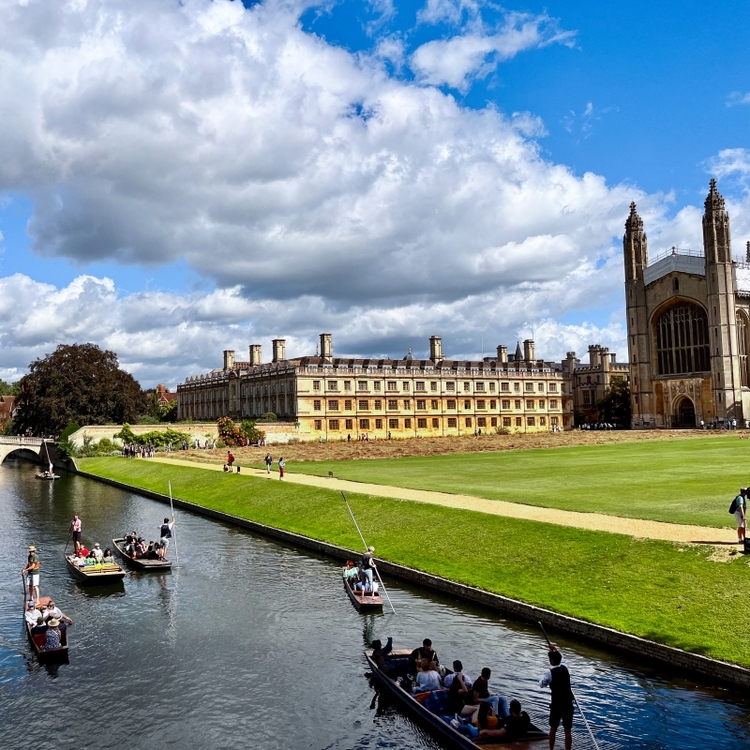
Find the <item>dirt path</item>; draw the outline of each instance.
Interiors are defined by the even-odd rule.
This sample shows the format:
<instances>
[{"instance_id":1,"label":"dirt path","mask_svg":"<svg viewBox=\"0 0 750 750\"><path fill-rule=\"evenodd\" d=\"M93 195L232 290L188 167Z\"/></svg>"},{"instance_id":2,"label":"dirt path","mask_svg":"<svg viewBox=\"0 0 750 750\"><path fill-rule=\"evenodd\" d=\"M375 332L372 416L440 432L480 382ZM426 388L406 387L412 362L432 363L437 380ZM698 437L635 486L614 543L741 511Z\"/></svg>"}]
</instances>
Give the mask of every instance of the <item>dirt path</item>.
<instances>
[{"instance_id":1,"label":"dirt path","mask_svg":"<svg viewBox=\"0 0 750 750\"><path fill-rule=\"evenodd\" d=\"M686 543L717 545L736 544L736 531L732 529L682 525L599 514L567 511L471 496L356 482L334 478L327 478L302 474L291 474L287 472L284 482L348 492L433 504L520 519L544 522L564 526L622 534L636 537ZM156 457L150 460L162 463L219 471L223 470L222 464L211 464L181 459ZM243 467L241 473L278 481L277 473L268 474L262 470Z\"/></svg>"}]
</instances>

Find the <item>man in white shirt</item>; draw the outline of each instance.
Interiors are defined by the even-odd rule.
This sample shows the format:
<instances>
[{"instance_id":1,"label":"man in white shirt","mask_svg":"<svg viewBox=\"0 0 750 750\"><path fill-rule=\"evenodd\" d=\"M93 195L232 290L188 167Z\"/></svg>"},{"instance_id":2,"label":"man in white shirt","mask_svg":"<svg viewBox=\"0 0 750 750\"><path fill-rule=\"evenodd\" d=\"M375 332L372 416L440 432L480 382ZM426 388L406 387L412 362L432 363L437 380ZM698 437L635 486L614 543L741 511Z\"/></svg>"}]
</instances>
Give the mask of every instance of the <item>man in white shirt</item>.
<instances>
[{"instance_id":1,"label":"man in white shirt","mask_svg":"<svg viewBox=\"0 0 750 750\"><path fill-rule=\"evenodd\" d=\"M97 562L101 562L102 556L103 558L103 552L100 548L100 547L99 543L95 543L93 551L93 554L97 561Z\"/></svg>"},{"instance_id":2,"label":"man in white shirt","mask_svg":"<svg viewBox=\"0 0 750 750\"><path fill-rule=\"evenodd\" d=\"M25 620L28 623L32 626L36 626L38 619L42 614L36 607L35 601L31 600L27 604L27 609L24 614Z\"/></svg>"},{"instance_id":3,"label":"man in white shirt","mask_svg":"<svg viewBox=\"0 0 750 750\"><path fill-rule=\"evenodd\" d=\"M449 688L458 673L462 674L466 688L470 690L474 682L467 674L462 671L463 669L462 662L456 659L453 663L453 672L445 676L443 681L446 688Z\"/></svg>"}]
</instances>

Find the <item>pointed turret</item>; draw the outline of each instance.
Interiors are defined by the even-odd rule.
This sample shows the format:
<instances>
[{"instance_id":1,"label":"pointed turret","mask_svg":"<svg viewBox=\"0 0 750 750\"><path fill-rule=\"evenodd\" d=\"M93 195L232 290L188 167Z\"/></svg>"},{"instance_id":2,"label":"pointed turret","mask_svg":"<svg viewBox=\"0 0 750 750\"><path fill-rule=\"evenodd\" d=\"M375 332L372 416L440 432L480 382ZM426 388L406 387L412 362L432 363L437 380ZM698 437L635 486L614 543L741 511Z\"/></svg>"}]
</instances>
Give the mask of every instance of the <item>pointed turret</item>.
<instances>
[{"instance_id":1,"label":"pointed turret","mask_svg":"<svg viewBox=\"0 0 750 750\"><path fill-rule=\"evenodd\" d=\"M716 180L712 178L710 182L710 189L704 204L703 229L704 247L706 264L719 263L732 263L729 217L726 211L723 196L716 190Z\"/></svg>"},{"instance_id":2,"label":"pointed turret","mask_svg":"<svg viewBox=\"0 0 750 750\"><path fill-rule=\"evenodd\" d=\"M517 346L515 352L514 358L515 362L519 362L523 360L523 355L519 341L517 341Z\"/></svg>"},{"instance_id":3,"label":"pointed turret","mask_svg":"<svg viewBox=\"0 0 750 750\"><path fill-rule=\"evenodd\" d=\"M636 279L643 278L643 271L648 264L647 237L643 229L643 222L636 210L636 205L633 201L630 206L630 213L625 223L625 233L623 239L623 244L626 281Z\"/></svg>"}]
</instances>

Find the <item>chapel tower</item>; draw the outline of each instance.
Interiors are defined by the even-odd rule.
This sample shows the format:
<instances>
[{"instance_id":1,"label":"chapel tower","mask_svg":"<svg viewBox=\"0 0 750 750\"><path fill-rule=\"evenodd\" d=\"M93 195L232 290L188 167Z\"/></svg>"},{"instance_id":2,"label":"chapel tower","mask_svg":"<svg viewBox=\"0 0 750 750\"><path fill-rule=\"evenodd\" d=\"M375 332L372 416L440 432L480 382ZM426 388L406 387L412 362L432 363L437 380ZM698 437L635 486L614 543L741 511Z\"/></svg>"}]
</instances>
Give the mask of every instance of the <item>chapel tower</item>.
<instances>
[{"instance_id":1,"label":"chapel tower","mask_svg":"<svg viewBox=\"0 0 750 750\"><path fill-rule=\"evenodd\" d=\"M651 348L649 344L649 319L644 280L644 272L648 264L647 237L643 227L643 221L637 212L635 203L631 203L629 215L625 223L625 233L623 239L623 248L625 271L626 314L628 338L628 357L630 365L631 405L633 418L642 424L652 421L654 408L651 380Z\"/></svg>"},{"instance_id":2,"label":"chapel tower","mask_svg":"<svg viewBox=\"0 0 750 750\"><path fill-rule=\"evenodd\" d=\"M716 188L716 180L711 178L709 192L704 203L703 234L709 331L712 392L717 416L729 419L741 416L741 386L739 362L737 347L737 313L735 301L735 286L731 247L730 223L723 198Z\"/></svg>"}]
</instances>

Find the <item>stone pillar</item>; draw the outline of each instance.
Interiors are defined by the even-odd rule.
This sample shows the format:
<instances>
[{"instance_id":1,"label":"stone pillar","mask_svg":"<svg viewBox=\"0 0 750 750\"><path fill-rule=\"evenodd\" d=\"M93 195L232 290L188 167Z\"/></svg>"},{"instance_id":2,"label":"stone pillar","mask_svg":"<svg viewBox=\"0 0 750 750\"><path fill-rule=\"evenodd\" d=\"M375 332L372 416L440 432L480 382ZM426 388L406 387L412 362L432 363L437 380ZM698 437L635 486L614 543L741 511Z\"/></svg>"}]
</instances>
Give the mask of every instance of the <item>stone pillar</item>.
<instances>
[{"instance_id":1,"label":"stone pillar","mask_svg":"<svg viewBox=\"0 0 750 750\"><path fill-rule=\"evenodd\" d=\"M260 344L254 344L249 346L249 361L252 366L258 365L262 365L262 348Z\"/></svg>"},{"instance_id":2,"label":"stone pillar","mask_svg":"<svg viewBox=\"0 0 750 750\"><path fill-rule=\"evenodd\" d=\"M442 347L442 341L441 337L434 335L430 337L430 359L434 362L439 362L443 360Z\"/></svg>"},{"instance_id":3,"label":"stone pillar","mask_svg":"<svg viewBox=\"0 0 750 750\"><path fill-rule=\"evenodd\" d=\"M273 353L272 360L275 363L286 359L285 354L285 339L273 339L272 342L272 349Z\"/></svg>"},{"instance_id":4,"label":"stone pillar","mask_svg":"<svg viewBox=\"0 0 750 750\"><path fill-rule=\"evenodd\" d=\"M332 359L332 335L329 333L320 333L320 357L324 359Z\"/></svg>"},{"instance_id":5,"label":"stone pillar","mask_svg":"<svg viewBox=\"0 0 750 750\"><path fill-rule=\"evenodd\" d=\"M223 355L223 369L226 371L232 370L234 366L235 360L235 354L234 350L224 350Z\"/></svg>"},{"instance_id":6,"label":"stone pillar","mask_svg":"<svg viewBox=\"0 0 750 750\"><path fill-rule=\"evenodd\" d=\"M508 359L507 350L507 345L498 345L497 348L497 360L499 364L507 364Z\"/></svg>"},{"instance_id":7,"label":"stone pillar","mask_svg":"<svg viewBox=\"0 0 750 750\"><path fill-rule=\"evenodd\" d=\"M534 341L530 339L524 340L524 361L528 363L533 363L535 358L534 345Z\"/></svg>"}]
</instances>

